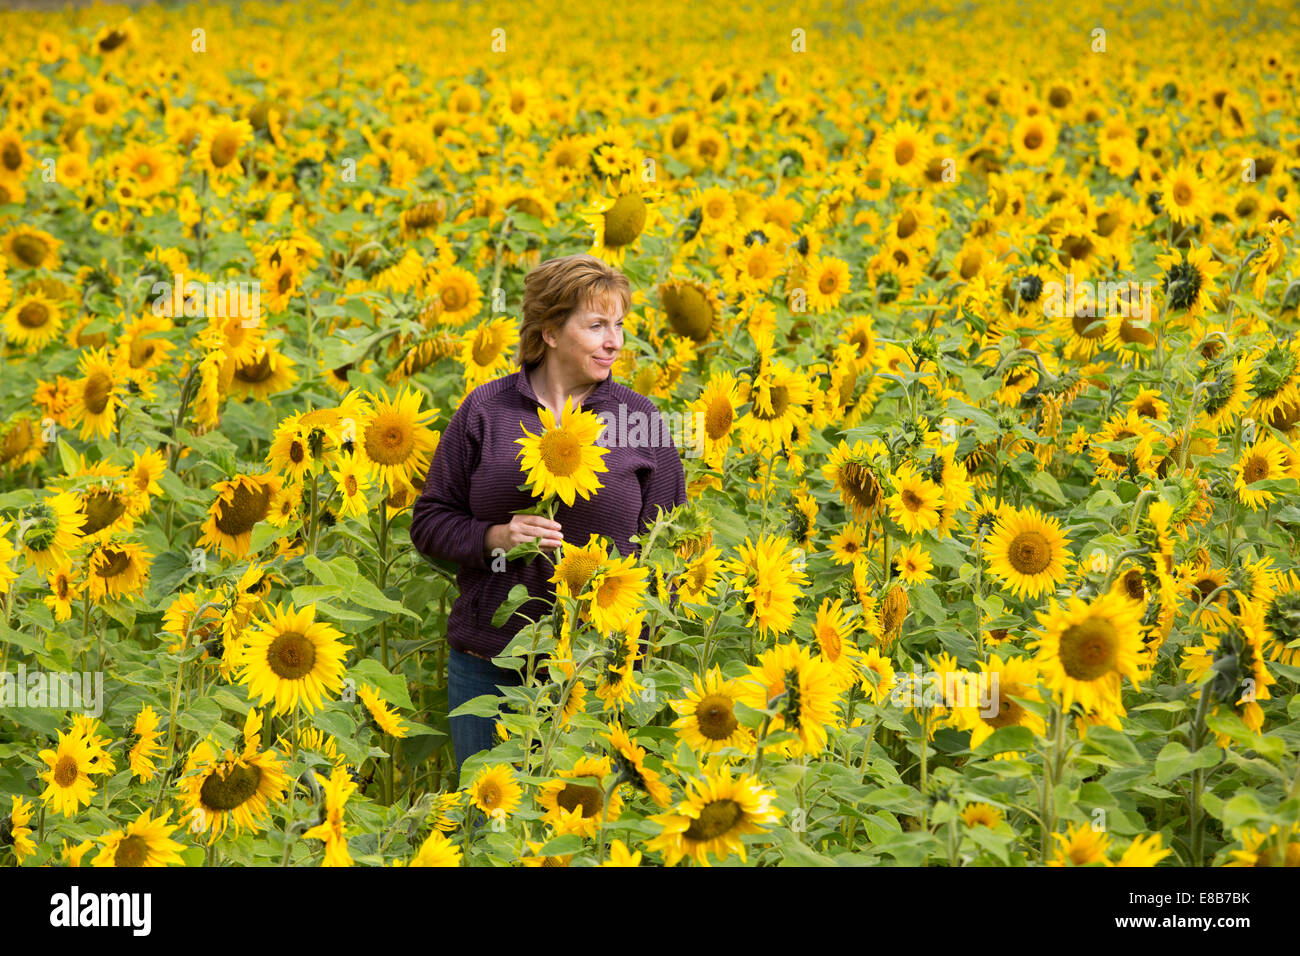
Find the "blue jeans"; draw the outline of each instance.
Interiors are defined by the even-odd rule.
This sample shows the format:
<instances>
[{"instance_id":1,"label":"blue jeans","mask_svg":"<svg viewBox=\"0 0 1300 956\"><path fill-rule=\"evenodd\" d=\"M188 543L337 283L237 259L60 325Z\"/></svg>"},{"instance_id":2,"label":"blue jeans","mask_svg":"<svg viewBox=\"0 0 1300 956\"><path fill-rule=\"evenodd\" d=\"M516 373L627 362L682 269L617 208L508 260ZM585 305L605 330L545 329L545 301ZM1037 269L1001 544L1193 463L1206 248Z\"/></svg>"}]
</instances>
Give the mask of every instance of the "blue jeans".
<instances>
[{"instance_id":1,"label":"blue jeans","mask_svg":"<svg viewBox=\"0 0 1300 956\"><path fill-rule=\"evenodd\" d=\"M503 696L499 686L519 686L522 682L521 677L513 671L500 668L490 662L451 648L449 652L447 685L449 713L473 698L489 694ZM497 741L494 718L471 715L449 717L450 729L458 772L468 758L476 754L490 749Z\"/></svg>"}]
</instances>

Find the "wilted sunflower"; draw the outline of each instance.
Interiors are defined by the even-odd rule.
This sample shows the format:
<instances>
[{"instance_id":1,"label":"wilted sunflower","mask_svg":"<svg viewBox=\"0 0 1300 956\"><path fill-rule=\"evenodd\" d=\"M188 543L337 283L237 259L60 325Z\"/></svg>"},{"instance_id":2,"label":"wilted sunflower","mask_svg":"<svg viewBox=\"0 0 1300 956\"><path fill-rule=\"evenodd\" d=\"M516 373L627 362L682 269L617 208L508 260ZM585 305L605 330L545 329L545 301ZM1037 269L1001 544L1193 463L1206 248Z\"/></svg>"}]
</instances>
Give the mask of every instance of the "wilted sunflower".
<instances>
[{"instance_id":1,"label":"wilted sunflower","mask_svg":"<svg viewBox=\"0 0 1300 956\"><path fill-rule=\"evenodd\" d=\"M105 845L93 861L95 867L162 867L175 864L183 864L180 853L184 846L170 837L180 826L167 822L171 814L170 809L155 819L151 818L152 809L147 809L123 830L116 830L99 839Z\"/></svg>"},{"instance_id":2,"label":"wilted sunflower","mask_svg":"<svg viewBox=\"0 0 1300 956\"><path fill-rule=\"evenodd\" d=\"M646 844L647 849L664 853L666 865L673 866L684 856L690 855L701 865L710 866L709 854L722 861L735 852L743 862L747 858L742 836L765 832L765 828L777 822L783 813L773 805L775 794L763 786L757 778L745 773L733 779L730 768L706 769L704 777L687 781L684 800L670 812L648 818L662 827L661 833Z\"/></svg>"},{"instance_id":3,"label":"wilted sunflower","mask_svg":"<svg viewBox=\"0 0 1300 956\"><path fill-rule=\"evenodd\" d=\"M1019 511L1011 510L1004 512L984 546L984 554L990 572L1018 597L1036 598L1041 594L1055 589L1066 578L1066 561L1069 556L1068 541L1057 519L1045 517L1031 506Z\"/></svg>"},{"instance_id":4,"label":"wilted sunflower","mask_svg":"<svg viewBox=\"0 0 1300 956\"><path fill-rule=\"evenodd\" d=\"M1035 660L1047 686L1061 695L1063 708L1067 710L1076 700L1087 710L1110 711L1119 710L1121 677L1127 676L1136 686L1140 680L1139 659L1142 649L1140 607L1112 591L1099 596L1090 602L1071 595L1066 604L1058 606L1054 597L1049 600L1049 609L1036 613L1041 626L1038 638L1030 647L1037 650Z\"/></svg>"},{"instance_id":5,"label":"wilted sunflower","mask_svg":"<svg viewBox=\"0 0 1300 956\"><path fill-rule=\"evenodd\" d=\"M1170 310L1183 313L1186 318L1196 317L1211 307L1214 281L1225 267L1212 259L1212 251L1207 244L1191 250L1160 255L1156 256L1156 263L1166 272L1161 286L1166 295L1166 302Z\"/></svg>"},{"instance_id":6,"label":"wilted sunflower","mask_svg":"<svg viewBox=\"0 0 1300 956\"><path fill-rule=\"evenodd\" d=\"M602 486L596 474L608 470L602 459L609 449L596 444L605 425L595 413L574 406L567 396L558 420L549 408L539 408L540 434L532 434L520 423L524 436L514 442L522 447L518 456L533 496L545 501L556 495L568 506L573 506L576 495L588 500Z\"/></svg>"},{"instance_id":7,"label":"wilted sunflower","mask_svg":"<svg viewBox=\"0 0 1300 956\"><path fill-rule=\"evenodd\" d=\"M282 489L283 477L274 474L254 475L241 474L229 480L216 483L211 489L218 495L210 506L197 543L201 547L208 546L217 547L239 559L248 554L253 528L268 517L272 499Z\"/></svg>"},{"instance_id":8,"label":"wilted sunflower","mask_svg":"<svg viewBox=\"0 0 1300 956\"><path fill-rule=\"evenodd\" d=\"M858 522L868 523L886 502L881 485L874 468L874 463L888 460L888 450L881 442L874 440L868 444L859 439L851 448L846 441L841 440L822 469L823 476L835 485L846 508L850 509Z\"/></svg>"},{"instance_id":9,"label":"wilted sunflower","mask_svg":"<svg viewBox=\"0 0 1300 956\"><path fill-rule=\"evenodd\" d=\"M342 642L342 633L328 623L316 620L315 605L309 604L297 610L277 604L245 636L238 664L241 670L238 681L248 686L250 699L257 698L259 706L274 702L273 714L291 713L301 705L308 714L324 706L324 693L339 693L343 686L344 659L351 646Z\"/></svg>"}]
</instances>

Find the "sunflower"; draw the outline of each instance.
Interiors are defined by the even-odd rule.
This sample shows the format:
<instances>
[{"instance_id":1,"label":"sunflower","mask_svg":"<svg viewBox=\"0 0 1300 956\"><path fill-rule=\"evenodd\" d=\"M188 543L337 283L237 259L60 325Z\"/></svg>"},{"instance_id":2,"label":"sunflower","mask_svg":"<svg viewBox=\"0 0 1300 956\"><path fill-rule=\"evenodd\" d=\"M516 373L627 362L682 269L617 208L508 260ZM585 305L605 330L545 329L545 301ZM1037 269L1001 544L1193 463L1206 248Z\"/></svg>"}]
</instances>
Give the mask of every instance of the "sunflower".
<instances>
[{"instance_id":1,"label":"sunflower","mask_svg":"<svg viewBox=\"0 0 1300 956\"><path fill-rule=\"evenodd\" d=\"M54 811L69 817L74 816L82 806L89 806L95 795L95 786L88 775L107 772L108 768L102 759L103 751L75 729L59 733L56 748L41 750L38 756L47 764L49 769L37 775L48 784L41 796L42 801Z\"/></svg>"},{"instance_id":2,"label":"sunflower","mask_svg":"<svg viewBox=\"0 0 1300 956\"><path fill-rule=\"evenodd\" d=\"M540 433L535 435L519 424L525 436L514 442L522 447L518 456L533 496L545 501L556 495L571 508L577 495L587 500L602 486L596 474L608 470L602 459L609 449L596 444L605 425L593 412L576 408L567 396L558 420L549 408L539 408Z\"/></svg>"},{"instance_id":3,"label":"sunflower","mask_svg":"<svg viewBox=\"0 0 1300 956\"><path fill-rule=\"evenodd\" d=\"M1182 312L1187 319L1194 318L1212 306L1211 296L1214 291L1214 281L1224 268L1223 264L1213 261L1210 246L1203 245L1185 252L1164 254L1156 256L1157 265L1166 272L1161 283L1168 307L1175 312Z\"/></svg>"},{"instance_id":4,"label":"sunflower","mask_svg":"<svg viewBox=\"0 0 1300 956\"><path fill-rule=\"evenodd\" d=\"M1066 578L1066 561L1069 556L1068 541L1057 519L1047 518L1031 506L1019 511L1011 510L1004 512L983 548L989 571L1013 593L1022 598L1036 598L1041 594L1055 589Z\"/></svg>"},{"instance_id":5,"label":"sunflower","mask_svg":"<svg viewBox=\"0 0 1300 956\"><path fill-rule=\"evenodd\" d=\"M1058 137L1055 125L1043 114L1023 117L1016 125L1011 133L1011 142L1015 155L1028 166L1044 166L1051 158L1057 145Z\"/></svg>"},{"instance_id":6,"label":"sunflower","mask_svg":"<svg viewBox=\"0 0 1300 956\"><path fill-rule=\"evenodd\" d=\"M155 819L151 819L152 810L146 809L135 821L127 825L124 830L115 830L100 839L104 846L92 862L95 867L162 867L174 864L183 864L180 853L184 845L170 838L180 825L167 823L171 813L170 809Z\"/></svg>"},{"instance_id":7,"label":"sunflower","mask_svg":"<svg viewBox=\"0 0 1300 956\"><path fill-rule=\"evenodd\" d=\"M696 279L670 279L659 284L657 289L664 314L672 331L696 343L705 343L719 326L720 296L704 284Z\"/></svg>"},{"instance_id":8,"label":"sunflower","mask_svg":"<svg viewBox=\"0 0 1300 956\"><path fill-rule=\"evenodd\" d=\"M253 139L254 132L248 120L236 120L223 116L215 116L202 126L199 143L189 156L200 171L206 172L212 181L241 178L245 172L239 158L243 147Z\"/></svg>"},{"instance_id":9,"label":"sunflower","mask_svg":"<svg viewBox=\"0 0 1300 956\"><path fill-rule=\"evenodd\" d=\"M75 495L67 492L60 492L34 504L23 512L18 540L26 560L47 576L67 563L69 554L78 544L87 516L80 511L80 503Z\"/></svg>"},{"instance_id":10,"label":"sunflower","mask_svg":"<svg viewBox=\"0 0 1300 956\"><path fill-rule=\"evenodd\" d=\"M418 851L407 865L411 867L459 867L462 862L462 850L447 837L435 830L423 842Z\"/></svg>"},{"instance_id":11,"label":"sunflower","mask_svg":"<svg viewBox=\"0 0 1300 956\"><path fill-rule=\"evenodd\" d=\"M7 232L0 241L4 253L14 267L22 269L46 269L51 270L59 268L60 262L58 250L63 243L47 232L24 225L19 225Z\"/></svg>"},{"instance_id":12,"label":"sunflower","mask_svg":"<svg viewBox=\"0 0 1300 956\"><path fill-rule=\"evenodd\" d=\"M749 393L750 409L737 425L750 440L748 444L767 449L779 448L790 441L797 427L806 423L808 416L807 406L812 400L814 390L805 374L800 370L793 369L782 359L768 359L764 357L761 367L755 376Z\"/></svg>"},{"instance_id":13,"label":"sunflower","mask_svg":"<svg viewBox=\"0 0 1300 956\"><path fill-rule=\"evenodd\" d=\"M1171 854L1173 850L1162 847L1162 834L1157 832L1146 837L1140 836L1135 836L1129 845L1115 862L1114 867L1153 867L1163 859Z\"/></svg>"},{"instance_id":14,"label":"sunflower","mask_svg":"<svg viewBox=\"0 0 1300 956\"><path fill-rule=\"evenodd\" d=\"M667 866L673 866L687 854L704 866L710 866L710 854L722 862L735 852L743 863L747 858L742 836L765 832L767 827L777 822L783 813L772 804L776 795L748 773L733 779L730 768L706 769L704 777L687 781L683 800L670 812L652 816L648 819L661 827L661 833L646 844L647 850L663 852Z\"/></svg>"},{"instance_id":15,"label":"sunflower","mask_svg":"<svg viewBox=\"0 0 1300 956\"><path fill-rule=\"evenodd\" d=\"M1265 612L1259 601L1239 600L1240 613L1228 622L1228 629L1221 634L1202 629L1200 645L1184 647L1181 667L1188 671L1187 681L1199 686L1192 696L1198 698L1207 692L1212 696L1214 714L1225 704L1252 730L1258 733L1263 728L1264 714L1258 701L1272 698L1268 687L1276 682L1267 668L1263 648L1268 633ZM1216 737L1221 747L1227 749L1231 742L1228 734L1216 730Z\"/></svg>"},{"instance_id":16,"label":"sunflower","mask_svg":"<svg viewBox=\"0 0 1300 956\"><path fill-rule=\"evenodd\" d=\"M69 408L69 416L73 422L81 424L80 439L85 440L94 435L101 438L109 436L113 430L120 401L116 393L117 378L115 368L104 347L81 354L78 365L82 377L73 384L71 404Z\"/></svg>"},{"instance_id":17,"label":"sunflower","mask_svg":"<svg viewBox=\"0 0 1300 956\"><path fill-rule=\"evenodd\" d=\"M840 688L847 688L860 682L860 663L862 654L853 639L856 623L844 609L842 599L833 600L828 597L823 599L812 628L817 650L821 658L831 666L836 681Z\"/></svg>"},{"instance_id":18,"label":"sunflower","mask_svg":"<svg viewBox=\"0 0 1300 956\"><path fill-rule=\"evenodd\" d=\"M903 465L892 477L896 492L887 499L892 519L910 535L921 534L938 526L943 498L941 488L922 474L910 462Z\"/></svg>"},{"instance_id":19,"label":"sunflower","mask_svg":"<svg viewBox=\"0 0 1300 956\"><path fill-rule=\"evenodd\" d=\"M0 818L0 834L5 834L0 840L0 845L7 843L13 847L16 862L21 865L23 860L35 852L36 847L30 836L32 829L29 825L33 814L33 805L16 795L11 795L11 812L6 816Z\"/></svg>"},{"instance_id":20,"label":"sunflower","mask_svg":"<svg viewBox=\"0 0 1300 956\"><path fill-rule=\"evenodd\" d=\"M929 162L933 146L918 126L908 121L900 121L874 142L873 159L886 179L909 183L919 181Z\"/></svg>"},{"instance_id":21,"label":"sunflower","mask_svg":"<svg viewBox=\"0 0 1300 956\"><path fill-rule=\"evenodd\" d=\"M606 805L608 782L613 770L609 757L594 758L585 756L578 759L571 769L558 771L559 779L548 782L538 790L537 803L546 811L541 821L552 827L557 835L574 834L595 840L602 823L609 824L618 819L622 812L623 803L616 787L610 795Z\"/></svg>"},{"instance_id":22,"label":"sunflower","mask_svg":"<svg viewBox=\"0 0 1300 956\"><path fill-rule=\"evenodd\" d=\"M262 343L255 348L252 360L245 362L234 360L228 389L232 395L253 397L258 400L268 400L271 395L288 389L297 379L297 373L293 371L294 362L270 343Z\"/></svg>"},{"instance_id":23,"label":"sunflower","mask_svg":"<svg viewBox=\"0 0 1300 956\"><path fill-rule=\"evenodd\" d=\"M609 846L609 856L600 866L605 867L638 867L642 859L642 854L639 850L632 853L622 840L614 839Z\"/></svg>"},{"instance_id":24,"label":"sunflower","mask_svg":"<svg viewBox=\"0 0 1300 956\"><path fill-rule=\"evenodd\" d=\"M102 602L109 599L120 599L130 594L143 592L149 571L152 554L139 544L115 538L111 538L100 542L88 555L86 585L91 601Z\"/></svg>"},{"instance_id":25,"label":"sunflower","mask_svg":"<svg viewBox=\"0 0 1300 956\"><path fill-rule=\"evenodd\" d=\"M960 814L965 825L969 827L982 826L992 829L1000 825L1004 820L1003 811L986 803L978 802L973 802L965 805Z\"/></svg>"},{"instance_id":26,"label":"sunflower","mask_svg":"<svg viewBox=\"0 0 1300 956\"><path fill-rule=\"evenodd\" d=\"M130 745L127 756L127 762L133 777L142 782L150 781L156 774L155 759L163 756L164 748L158 741L164 736L159 730L159 718L151 705L145 704L137 715L128 738Z\"/></svg>"},{"instance_id":27,"label":"sunflower","mask_svg":"<svg viewBox=\"0 0 1300 956\"><path fill-rule=\"evenodd\" d=\"M329 779L316 772L316 778L322 788L324 801L323 810L324 818L319 824L303 832L302 839L321 839L325 844L324 867L346 867L352 865L352 859L348 851L344 813L347 800L358 789L359 784L353 781L349 770L344 767L334 766Z\"/></svg>"},{"instance_id":28,"label":"sunflower","mask_svg":"<svg viewBox=\"0 0 1300 956\"><path fill-rule=\"evenodd\" d=\"M1198 175L1193 166L1184 161L1164 177L1160 201L1174 223L1181 225L1193 223L1207 217L1210 212L1212 186Z\"/></svg>"},{"instance_id":29,"label":"sunflower","mask_svg":"<svg viewBox=\"0 0 1300 956\"><path fill-rule=\"evenodd\" d=\"M211 740L201 741L187 758L184 774L179 781L180 799L187 807L187 815L192 818L189 828L193 833L210 832L208 843L212 843L232 825L237 834L245 830L260 832L269 818L270 804L283 799L291 784L282 762L274 751L260 751L261 712L252 707L245 720L242 751L238 753L227 750L219 760Z\"/></svg>"},{"instance_id":30,"label":"sunflower","mask_svg":"<svg viewBox=\"0 0 1300 956\"><path fill-rule=\"evenodd\" d=\"M807 308L814 314L824 314L836 308L845 294L849 292L850 278L848 264L842 260L827 256L808 264L805 287Z\"/></svg>"},{"instance_id":31,"label":"sunflower","mask_svg":"<svg viewBox=\"0 0 1300 956\"><path fill-rule=\"evenodd\" d=\"M716 467L720 465L724 454L731 444L734 427L739 416L738 409L742 402L737 378L731 371L712 375L698 398L688 406L696 416L696 421L702 421L702 456Z\"/></svg>"},{"instance_id":32,"label":"sunflower","mask_svg":"<svg viewBox=\"0 0 1300 956\"><path fill-rule=\"evenodd\" d=\"M343 634L330 624L316 620L315 604L296 610L277 604L246 634L237 665L240 669L238 680L249 688L249 697L262 706L274 701L273 714L292 713L301 705L308 714L324 706L324 693L342 691L345 668L344 659L351 646L342 642Z\"/></svg>"},{"instance_id":33,"label":"sunflower","mask_svg":"<svg viewBox=\"0 0 1300 956\"><path fill-rule=\"evenodd\" d=\"M216 483L211 490L218 494L210 506L197 543L201 547L210 546L219 548L237 558L244 558L249 550L253 528L269 516L271 501L282 488L283 478L275 474L253 475L241 474L232 479Z\"/></svg>"},{"instance_id":34,"label":"sunflower","mask_svg":"<svg viewBox=\"0 0 1300 956\"><path fill-rule=\"evenodd\" d=\"M1202 381L1207 383L1201 393L1201 415L1199 427L1221 434L1229 429L1235 420L1245 409L1249 401L1248 391L1251 378L1251 364L1248 355L1239 355L1230 360L1223 358L1210 365L1202 376Z\"/></svg>"},{"instance_id":35,"label":"sunflower","mask_svg":"<svg viewBox=\"0 0 1300 956\"><path fill-rule=\"evenodd\" d=\"M795 756L806 753L816 756L827 746L827 727L836 725L839 689L834 667L822 657L812 655L806 646L790 642L773 648L760 655L758 664L749 666L749 677L741 682L740 700L748 706L760 710L774 709L778 712L771 722L771 731L788 730L798 735L795 740L779 746L785 752Z\"/></svg>"},{"instance_id":36,"label":"sunflower","mask_svg":"<svg viewBox=\"0 0 1300 956\"><path fill-rule=\"evenodd\" d=\"M1070 823L1067 834L1055 833L1051 834L1057 844L1048 865L1055 867L1095 865L1111 866L1107 855L1110 839L1104 830L1095 829L1091 823L1077 825Z\"/></svg>"},{"instance_id":37,"label":"sunflower","mask_svg":"<svg viewBox=\"0 0 1300 956\"><path fill-rule=\"evenodd\" d=\"M1099 478L1124 478L1149 470L1154 456L1154 446L1160 435L1151 424L1131 410L1127 410L1125 414L1116 413L1098 430L1089 450ZM1122 444L1121 449L1107 449L1104 444Z\"/></svg>"},{"instance_id":38,"label":"sunflower","mask_svg":"<svg viewBox=\"0 0 1300 956\"><path fill-rule=\"evenodd\" d=\"M8 338L32 354L39 352L44 346L59 336L63 325L63 316L61 304L48 298L37 290L19 297L5 314L4 327Z\"/></svg>"},{"instance_id":39,"label":"sunflower","mask_svg":"<svg viewBox=\"0 0 1300 956\"><path fill-rule=\"evenodd\" d=\"M82 586L74 580L75 572L70 564L56 568L50 573L47 580L51 593L42 599L54 614L56 622L65 622L71 618L72 602L81 594ZM2 572L0 572L0 593L4 592L4 587L7 583ZM0 546L0 561L4 560L4 548ZM0 528L0 534L6 529Z\"/></svg>"},{"instance_id":40,"label":"sunflower","mask_svg":"<svg viewBox=\"0 0 1300 956\"><path fill-rule=\"evenodd\" d=\"M640 180L630 175L623 175L618 180L606 179L605 194L595 199L586 213L581 216L594 230L593 244L589 252L616 266L621 265L629 248L648 231L654 220L654 206L660 196L656 191L644 188Z\"/></svg>"},{"instance_id":41,"label":"sunflower","mask_svg":"<svg viewBox=\"0 0 1300 956\"><path fill-rule=\"evenodd\" d=\"M881 481L875 468L877 463L888 461L888 450L881 442L874 440L868 444L859 439L852 447L842 439L822 468L823 476L834 484L845 507L851 511L858 522L869 522L885 503Z\"/></svg>"},{"instance_id":42,"label":"sunflower","mask_svg":"<svg viewBox=\"0 0 1300 956\"><path fill-rule=\"evenodd\" d=\"M1279 661L1288 666L1295 666L1300 660L1300 645L1295 645L1300 639L1300 577L1293 571L1279 573L1275 579L1275 589L1264 603L1263 620L1264 632L1262 646L1269 660Z\"/></svg>"},{"instance_id":43,"label":"sunflower","mask_svg":"<svg viewBox=\"0 0 1300 956\"><path fill-rule=\"evenodd\" d=\"M1264 434L1251 447L1247 448L1231 467L1231 472L1235 475L1234 486L1239 500L1252 510L1271 504L1276 498L1277 492L1253 489L1252 485L1262 481L1273 481L1289 477L1285 446L1270 434Z\"/></svg>"},{"instance_id":44,"label":"sunflower","mask_svg":"<svg viewBox=\"0 0 1300 956\"><path fill-rule=\"evenodd\" d=\"M611 751L610 758L621 779L625 780L646 794L658 807L667 808L671 801L671 791L661 780L658 772L645 766L646 751L638 745L634 744L620 723L609 724L609 731L600 735L609 742Z\"/></svg>"},{"instance_id":45,"label":"sunflower","mask_svg":"<svg viewBox=\"0 0 1300 956\"><path fill-rule=\"evenodd\" d=\"M515 780L510 767L504 763L482 768L468 786L468 799L490 818L494 819L499 812L503 818L516 810L522 801L523 790Z\"/></svg>"},{"instance_id":46,"label":"sunflower","mask_svg":"<svg viewBox=\"0 0 1300 956\"><path fill-rule=\"evenodd\" d=\"M423 475L427 469L429 458L436 449L439 434L426 426L437 415L437 408L420 412L421 393L405 388L395 399L390 400L384 395L366 392L368 403L358 408L357 439L353 447L358 464L366 467L393 492L402 484Z\"/></svg>"},{"instance_id":47,"label":"sunflower","mask_svg":"<svg viewBox=\"0 0 1300 956\"><path fill-rule=\"evenodd\" d=\"M463 335L461 342L460 359L464 367L465 386L467 390L496 378L508 371L510 366L509 345L518 339L518 324L508 318L500 318L483 323Z\"/></svg>"},{"instance_id":48,"label":"sunflower","mask_svg":"<svg viewBox=\"0 0 1300 956\"><path fill-rule=\"evenodd\" d=\"M1291 823L1284 831L1274 823L1266 834L1248 826L1236 836L1243 848L1230 851L1231 862L1227 862L1224 866L1237 867L1269 867L1277 865L1288 867L1300 867L1300 826Z\"/></svg>"},{"instance_id":49,"label":"sunflower","mask_svg":"<svg viewBox=\"0 0 1300 956\"><path fill-rule=\"evenodd\" d=\"M781 635L790 629L796 609L796 602L802 595L802 586L808 582L804 568L795 565L785 537L770 535L761 538L756 546L747 536L744 545L737 549L737 557L726 566L735 576L730 586L744 595L747 607L751 612L746 627L757 625L760 636L766 636L770 631Z\"/></svg>"},{"instance_id":50,"label":"sunflower","mask_svg":"<svg viewBox=\"0 0 1300 956\"><path fill-rule=\"evenodd\" d=\"M1036 632L1038 639L1029 646L1037 651L1035 661L1048 687L1062 695L1062 705L1067 711L1076 700L1087 710L1106 711L1120 710L1120 678L1127 675L1136 687L1140 679L1139 658L1142 649L1140 607L1112 591L1098 596L1091 603L1072 595L1064 606L1058 606L1055 598L1050 598L1048 611L1036 613L1042 628Z\"/></svg>"},{"instance_id":51,"label":"sunflower","mask_svg":"<svg viewBox=\"0 0 1300 956\"><path fill-rule=\"evenodd\" d=\"M482 306L483 293L477 278L465 268L447 266L437 269L426 278L423 293L437 304L439 321L447 325L460 326L477 316Z\"/></svg>"},{"instance_id":52,"label":"sunflower","mask_svg":"<svg viewBox=\"0 0 1300 956\"><path fill-rule=\"evenodd\" d=\"M1267 420L1280 409L1290 406L1300 405L1300 341L1276 342L1256 359L1251 381L1251 413L1255 418Z\"/></svg>"},{"instance_id":53,"label":"sunflower","mask_svg":"<svg viewBox=\"0 0 1300 956\"><path fill-rule=\"evenodd\" d=\"M752 753L754 745L753 731L739 723L734 707L740 696L738 682L723 677L719 667L713 666L703 676L696 674L693 678L694 690L687 690L685 698L669 701L673 709L679 716L672 725L681 740L695 752L713 754L725 748L735 748L744 754Z\"/></svg>"},{"instance_id":54,"label":"sunflower","mask_svg":"<svg viewBox=\"0 0 1300 956\"><path fill-rule=\"evenodd\" d=\"M630 555L626 558L607 560L595 571L590 581L583 608L583 615L599 633L606 633L622 629L628 620L635 615L645 596L649 569L636 566L636 556Z\"/></svg>"},{"instance_id":55,"label":"sunflower","mask_svg":"<svg viewBox=\"0 0 1300 956\"><path fill-rule=\"evenodd\" d=\"M854 522L848 522L838 534L832 536L831 542L832 546L831 551L832 560L838 565L849 565L862 559L865 554L864 548L866 531L863 527Z\"/></svg>"},{"instance_id":56,"label":"sunflower","mask_svg":"<svg viewBox=\"0 0 1300 956\"><path fill-rule=\"evenodd\" d=\"M1030 702L1041 701L1037 687L1039 670L1032 659L1008 655L1005 660L996 653L992 653L987 661L980 662L979 669L982 677L976 686L984 685L989 689L987 700L976 699L977 695L968 695L966 700L958 701L952 712L951 723L960 729L972 731L969 747L976 750L995 730L1003 727L1020 726L1026 727L1037 737L1044 737L1047 726L1042 718L1013 698L1021 698Z\"/></svg>"}]
</instances>

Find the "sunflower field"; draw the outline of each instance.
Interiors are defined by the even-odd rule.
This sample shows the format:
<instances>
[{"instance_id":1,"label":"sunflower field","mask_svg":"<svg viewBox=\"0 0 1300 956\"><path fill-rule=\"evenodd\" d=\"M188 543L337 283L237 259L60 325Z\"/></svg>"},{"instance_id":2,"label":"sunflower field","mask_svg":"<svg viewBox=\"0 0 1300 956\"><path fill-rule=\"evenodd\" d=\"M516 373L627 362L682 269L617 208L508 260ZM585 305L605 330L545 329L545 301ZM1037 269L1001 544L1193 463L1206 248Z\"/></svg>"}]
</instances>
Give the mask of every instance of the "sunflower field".
<instances>
[{"instance_id":1,"label":"sunflower field","mask_svg":"<svg viewBox=\"0 0 1300 956\"><path fill-rule=\"evenodd\" d=\"M490 3L143 5L0 16L0 864L23 866L778 866L1300 866L1300 242L1300 17L1293 5L973 3L522 4ZM600 538L510 560L555 561L555 603L497 658L524 682L461 710L497 719L498 744L457 769L448 732L446 623L457 571L411 547L410 518L442 430L470 390L514 371L524 275L541 261L581 251L622 268L635 290L614 378L698 429L680 447L689 497L621 556ZM528 465L549 490L565 489L535 446Z\"/></svg>"}]
</instances>

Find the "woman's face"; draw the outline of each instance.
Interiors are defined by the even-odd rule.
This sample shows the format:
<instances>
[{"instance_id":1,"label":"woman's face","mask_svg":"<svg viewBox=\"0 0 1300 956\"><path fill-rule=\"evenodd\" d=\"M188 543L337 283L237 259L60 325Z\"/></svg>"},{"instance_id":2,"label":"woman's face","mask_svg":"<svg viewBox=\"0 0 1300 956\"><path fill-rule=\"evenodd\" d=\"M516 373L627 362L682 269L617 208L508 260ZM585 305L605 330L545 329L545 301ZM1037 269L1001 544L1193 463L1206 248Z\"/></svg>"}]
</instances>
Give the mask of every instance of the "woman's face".
<instances>
[{"instance_id":1,"label":"woman's face","mask_svg":"<svg viewBox=\"0 0 1300 956\"><path fill-rule=\"evenodd\" d=\"M611 296L603 300L583 305L574 311L559 329L543 333L547 344L555 348L547 357L555 361L566 377L583 382L598 382L606 379L623 346L623 311L620 299Z\"/></svg>"}]
</instances>

